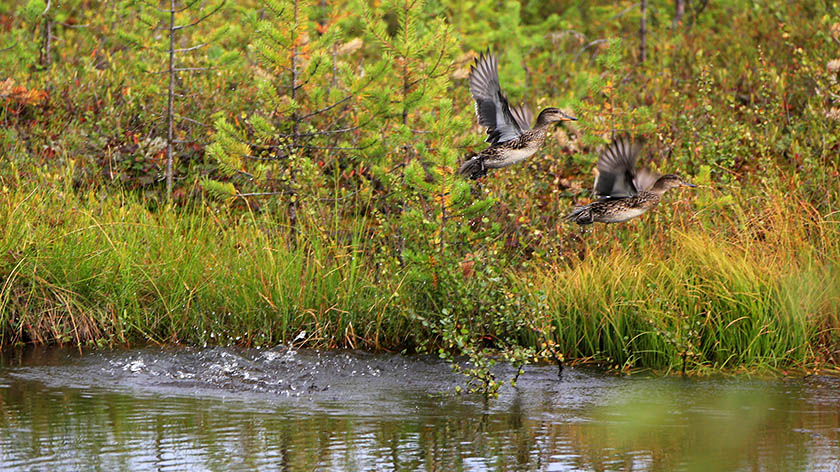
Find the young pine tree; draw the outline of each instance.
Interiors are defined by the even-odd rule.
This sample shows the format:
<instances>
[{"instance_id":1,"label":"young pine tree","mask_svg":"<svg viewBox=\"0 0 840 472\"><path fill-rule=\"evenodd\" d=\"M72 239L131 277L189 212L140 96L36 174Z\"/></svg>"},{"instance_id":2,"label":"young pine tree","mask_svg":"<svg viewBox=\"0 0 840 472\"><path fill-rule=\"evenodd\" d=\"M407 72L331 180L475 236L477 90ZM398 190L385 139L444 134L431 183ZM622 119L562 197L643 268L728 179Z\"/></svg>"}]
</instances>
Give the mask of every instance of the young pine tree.
<instances>
[{"instance_id":1,"label":"young pine tree","mask_svg":"<svg viewBox=\"0 0 840 472\"><path fill-rule=\"evenodd\" d=\"M259 94L253 108L236 117L217 116L215 140L208 148L209 155L219 167L217 178L204 180L204 188L211 193L223 197L246 197L271 196L284 207L294 236L300 207L306 199L323 199L333 189L326 183L330 175L343 169L360 144L359 132L361 115L356 104L362 91L372 83L374 77L362 76L337 57L337 50L341 35L337 16L306 0L266 0L260 9L249 12L246 19L254 31L251 48L256 60L255 72Z\"/></svg>"},{"instance_id":2,"label":"young pine tree","mask_svg":"<svg viewBox=\"0 0 840 472\"><path fill-rule=\"evenodd\" d=\"M385 249L378 254L381 271L399 270L405 306L412 307L411 317L431 333L424 339L435 339L442 355L450 359L452 354L467 354L475 368L462 371L477 390L491 395L500 385L489 370L494 361L484 341L492 338L493 346L520 360L523 356L512 340L521 329L521 324L499 317L509 315L509 301L499 268L500 258L493 248L500 229L485 216L496 201L485 195L476 199L468 182L455 174L464 142L473 139L473 109L471 103L456 108L451 98L454 92L451 74L454 70L456 53L453 29L440 18L430 19L422 1L393 0L385 3L378 10L365 10L365 22L381 50L382 66L387 72L378 93L370 95L371 107L381 106L388 119L380 129L379 142L364 152L374 164L374 173L384 190L376 208L382 226L376 245ZM434 346L421 343L426 349Z\"/></svg>"},{"instance_id":3,"label":"young pine tree","mask_svg":"<svg viewBox=\"0 0 840 472\"><path fill-rule=\"evenodd\" d=\"M220 40L228 30L226 26L219 27L206 34L185 34L197 28L210 17L220 12L225 6L226 0L204 3L197 0L167 0L164 8L160 8L157 3L146 0L128 0L125 6L139 11L137 19L147 27L144 33L136 34L122 29L119 33L122 39L151 53L150 63L140 61L138 65L141 69L157 69L152 72L164 76L166 108L163 115L166 122L166 163L164 173L167 201L172 201L172 196L177 158L174 147L178 143L179 125L185 119L177 113L177 101L188 96L190 91L185 89L181 77L181 73L204 73L233 62L236 58L236 52L228 52L217 57L213 64L196 66L190 63L190 54ZM163 35L151 34L162 31Z\"/></svg>"},{"instance_id":4,"label":"young pine tree","mask_svg":"<svg viewBox=\"0 0 840 472\"><path fill-rule=\"evenodd\" d=\"M468 117L452 113L452 102L448 99L457 42L451 27L442 17L430 18L422 0L392 0L383 3L379 9L364 8L365 24L380 50L381 59L375 67L386 72L380 87L367 95L367 106L386 119L378 128L378 141L363 152L372 163L373 174L386 192L377 207L385 227L380 245L391 250L380 255L389 259L385 265L405 263L417 264L415 274L421 278L435 275L427 270L443 255L452 255L449 246L456 243L449 237L466 215L462 205L469 205L469 185L454 176L458 157L457 147L464 131L472 127Z\"/></svg>"}]
</instances>

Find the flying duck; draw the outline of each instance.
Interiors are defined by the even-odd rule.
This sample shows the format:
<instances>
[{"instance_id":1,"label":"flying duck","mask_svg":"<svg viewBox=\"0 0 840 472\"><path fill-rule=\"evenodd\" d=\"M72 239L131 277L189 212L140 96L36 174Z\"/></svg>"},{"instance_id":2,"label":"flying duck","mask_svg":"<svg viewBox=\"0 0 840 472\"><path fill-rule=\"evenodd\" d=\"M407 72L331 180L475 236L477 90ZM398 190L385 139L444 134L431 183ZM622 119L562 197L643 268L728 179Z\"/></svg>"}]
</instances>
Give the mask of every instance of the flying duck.
<instances>
[{"instance_id":1,"label":"flying duck","mask_svg":"<svg viewBox=\"0 0 840 472\"><path fill-rule=\"evenodd\" d=\"M590 224L594 222L611 223L623 222L641 215L653 208L659 203L664 193L669 189L683 186L696 187L675 174L659 175L646 168L635 169L636 161L642 145L626 136L619 136L601 151L597 164L598 174L595 181L594 192L600 199L586 205L576 207L565 219L583 225Z\"/></svg>"},{"instance_id":2,"label":"flying duck","mask_svg":"<svg viewBox=\"0 0 840 472\"><path fill-rule=\"evenodd\" d=\"M486 175L487 169L507 167L522 161L536 153L544 141L549 124L562 121L576 121L577 119L553 107L543 109L538 116L534 128L529 127L533 116L527 105L521 104L511 108L499 85L497 60L495 55L488 52L480 55L471 67L469 79L471 93L475 101L475 109L479 124L487 128L488 137L484 140L491 145L465 161L457 172L474 180Z\"/></svg>"}]
</instances>

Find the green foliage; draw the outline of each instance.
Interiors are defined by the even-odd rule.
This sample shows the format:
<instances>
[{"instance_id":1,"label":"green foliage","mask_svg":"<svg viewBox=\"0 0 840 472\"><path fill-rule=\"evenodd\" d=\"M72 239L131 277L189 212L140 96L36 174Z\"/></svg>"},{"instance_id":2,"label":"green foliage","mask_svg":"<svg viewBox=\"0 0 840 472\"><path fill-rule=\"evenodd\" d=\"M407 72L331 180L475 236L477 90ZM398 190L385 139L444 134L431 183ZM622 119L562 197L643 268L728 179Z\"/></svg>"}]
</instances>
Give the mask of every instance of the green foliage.
<instances>
[{"instance_id":1,"label":"green foliage","mask_svg":"<svg viewBox=\"0 0 840 472\"><path fill-rule=\"evenodd\" d=\"M334 181L335 173L354 165L345 151L354 150L359 142L356 123L369 117L355 110L358 97L373 79L361 80L354 76L348 65L338 55L339 42L342 37L337 26L338 16L319 17L312 2L297 0L271 0L263 3L260 10L250 9L245 11L245 18L254 32L249 48L257 64L256 99L248 112L241 113L231 121L222 116L216 119L214 141L208 148L208 156L217 167L216 179L227 179L241 189L243 195L277 195L279 199L285 199L287 215L295 222L300 205L334 195L335 188L327 182Z\"/></svg>"},{"instance_id":2,"label":"green foliage","mask_svg":"<svg viewBox=\"0 0 840 472\"><path fill-rule=\"evenodd\" d=\"M829 4L726 1L691 6L678 26L669 3L648 3L648 60L637 62L639 9L627 2L385 1L312 2L288 0L230 2L220 14L178 31L176 48L207 45L178 55L178 66L213 69L179 76L176 187L176 208L160 209L165 162L164 83L167 14L148 2L119 2L104 8L84 0L53 4L46 18L43 2L19 0L0 6L0 157L0 187L8 199L45 221L20 219L8 208L5 218L16 228L4 243L12 255L0 262L5 284L4 340L68 340L70 313L92 313L89 334L131 339L208 341L187 331L193 324L247 339L289 340L301 329L318 334L311 345L423 350L457 360L475 390L489 395L509 379L494 378L494 361L589 359L620 368L650 367L701 372L711 368L806 365L836 362L838 335L835 282L838 151L840 147L840 22ZM543 149L525 163L498 171L477 184L454 177L460 161L484 147L466 82L473 57L489 48L499 55L500 81L511 103L562 107L581 119L552 129ZM648 142L641 160L660 171L680 173L701 186L693 192L670 192L657 210L631 222L580 232L559 220L574 205L588 202L597 152L614 131L641 135ZM219 4L200 2L178 16L180 24L191 24ZM73 202L115 232L96 233L97 225L62 202ZM229 261L228 273L245 273L231 281L204 270ZM48 56L40 41L50 20L53 42ZM187 241L199 241L209 249L182 254ZM155 261L145 259L148 246L162 247ZM127 214L132 214L138 227L119 226ZM51 320L64 327L42 335ZM26 299L44 304L26 312ZM83 234L74 243L60 234Z\"/></svg>"},{"instance_id":3,"label":"green foliage","mask_svg":"<svg viewBox=\"0 0 840 472\"><path fill-rule=\"evenodd\" d=\"M220 198L228 198L235 197L237 193L236 189L231 182L220 182L209 179L204 179L201 183L203 188L211 195Z\"/></svg>"},{"instance_id":4,"label":"green foliage","mask_svg":"<svg viewBox=\"0 0 840 472\"><path fill-rule=\"evenodd\" d=\"M29 0L21 9L19 13L24 21L31 23L37 22L45 12L46 8L46 4L44 0Z\"/></svg>"},{"instance_id":5,"label":"green foliage","mask_svg":"<svg viewBox=\"0 0 840 472\"><path fill-rule=\"evenodd\" d=\"M453 354L467 355L474 367L462 371L476 384L471 388L491 396L504 383L495 380L489 370L494 362L490 355L498 350L519 358L517 339L520 329L501 329L491 319L493 313L505 313L489 298L490 288L482 282L482 288L459 277L464 264L470 265L492 254L494 237L498 236L498 226L471 225L494 201L489 197L472 200L470 185L456 176L461 130L469 126L469 108L456 115L451 101L439 98L447 89L456 54L451 39L454 35L453 28L439 18L431 19L424 16L424 2L394 1L384 3L380 10L365 9L365 24L383 52L384 87L370 96L370 108L384 104L384 113L392 118L385 123L381 143L366 154L371 157L384 154L375 165L374 173L384 176L399 168L402 173L387 179L388 197L379 210L390 231L381 236L380 244L397 248L397 253L380 255L382 265L397 262L406 270L404 295L410 302L414 319L443 342L441 354L451 359ZM386 19L390 14L396 17L396 27L391 34ZM423 332L415 342L432 351ZM488 335L495 340L486 349L478 347ZM476 247L487 243L491 246L486 250ZM491 262L485 270L492 271L495 264ZM486 268L479 262L478 271Z\"/></svg>"}]
</instances>

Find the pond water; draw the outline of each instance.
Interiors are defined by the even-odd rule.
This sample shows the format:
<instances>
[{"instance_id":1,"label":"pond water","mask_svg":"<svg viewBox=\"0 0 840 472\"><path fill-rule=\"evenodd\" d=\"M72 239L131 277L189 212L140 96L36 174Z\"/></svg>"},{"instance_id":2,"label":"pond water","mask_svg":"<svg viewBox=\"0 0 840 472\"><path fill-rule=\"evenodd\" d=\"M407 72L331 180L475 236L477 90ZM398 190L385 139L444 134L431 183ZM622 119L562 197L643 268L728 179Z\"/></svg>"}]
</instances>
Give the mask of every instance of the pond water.
<instances>
[{"instance_id":1,"label":"pond water","mask_svg":"<svg viewBox=\"0 0 840 472\"><path fill-rule=\"evenodd\" d=\"M428 471L537 470L561 471L651 470L840 471L840 380L828 377L765 380L742 377L691 379L644 376L618 377L592 369L566 368L559 379L556 366L528 366L515 388L504 387L498 399L485 402L479 397L451 393L464 380L435 358L296 350L280 347L273 349L154 349L85 353L53 349L10 352L0 355L0 470L212 470L352 470L424 470Z\"/></svg>"}]
</instances>

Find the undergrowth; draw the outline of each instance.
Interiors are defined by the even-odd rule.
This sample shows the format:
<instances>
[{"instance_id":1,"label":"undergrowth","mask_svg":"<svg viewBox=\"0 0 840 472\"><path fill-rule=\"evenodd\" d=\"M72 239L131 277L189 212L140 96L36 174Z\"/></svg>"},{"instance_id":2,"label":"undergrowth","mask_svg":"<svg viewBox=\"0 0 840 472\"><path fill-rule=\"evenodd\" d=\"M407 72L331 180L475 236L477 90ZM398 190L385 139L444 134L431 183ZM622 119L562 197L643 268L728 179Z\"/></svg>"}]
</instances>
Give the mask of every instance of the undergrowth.
<instances>
[{"instance_id":1,"label":"undergrowth","mask_svg":"<svg viewBox=\"0 0 840 472\"><path fill-rule=\"evenodd\" d=\"M35 189L8 193L0 215L3 286L0 295L0 335L6 345L24 342L111 345L146 343L225 344L257 346L289 342L320 348L355 348L435 352L454 361L453 354L468 354L477 362L465 367L479 390L501 386L506 380L493 378L491 366L500 359L520 365L535 359L593 361L621 370L645 368L695 372L764 368L811 368L835 365L840 344L840 220L818 216L802 201L778 193L737 220L740 230L730 235L708 233L702 212L676 226L666 224L663 244L629 247L608 236L582 260L565 257L535 260L517 269L475 261L441 262L434 281L416 284L404 268L381 269L374 256L377 250L363 237L364 217L343 244L325 239L314 222L306 221L300 238L292 245L282 222L268 214L216 212L203 206L150 211L143 201L129 194L39 192Z\"/></svg>"},{"instance_id":2,"label":"undergrowth","mask_svg":"<svg viewBox=\"0 0 840 472\"><path fill-rule=\"evenodd\" d=\"M176 74L178 118L169 144L162 70L159 17L139 14L140 2L18 0L0 6L0 346L28 343L95 345L158 343L265 345L294 341L301 345L432 352L454 361L466 355L470 364L458 364L477 391L492 392L508 380L493 377L494 362L596 362L622 370L641 368L688 372L772 368L837 368L839 341L838 209L840 165L840 10L836 2L702 1L675 19L672 1L646 1L646 59L639 52L640 4L631 1L587 2L453 2L250 0L227 3L217 15L178 18L192 25L177 31L178 68L198 70ZM487 47L498 54L500 81L512 104L526 101L533 109L557 105L580 119L554 128L537 156L473 183L454 176L460 162L486 145L475 119L468 83L469 65ZM655 211L623 224L573 229L560 217L589 200L597 151L618 131L646 138L643 164L663 172L677 172L700 187L669 194ZM175 148L172 197L165 192L166 147Z\"/></svg>"}]
</instances>

